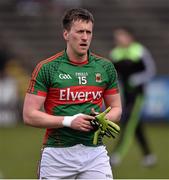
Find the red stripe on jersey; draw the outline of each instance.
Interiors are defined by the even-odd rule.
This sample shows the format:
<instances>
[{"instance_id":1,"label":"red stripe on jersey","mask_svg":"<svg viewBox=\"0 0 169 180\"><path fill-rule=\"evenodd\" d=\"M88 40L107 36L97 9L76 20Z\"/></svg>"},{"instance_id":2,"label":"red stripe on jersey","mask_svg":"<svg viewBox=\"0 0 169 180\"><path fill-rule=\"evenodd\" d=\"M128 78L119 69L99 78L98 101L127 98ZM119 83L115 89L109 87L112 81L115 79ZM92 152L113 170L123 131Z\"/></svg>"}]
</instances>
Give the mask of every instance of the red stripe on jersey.
<instances>
[{"instance_id":1,"label":"red stripe on jersey","mask_svg":"<svg viewBox=\"0 0 169 180\"><path fill-rule=\"evenodd\" d=\"M38 90L37 95L46 97L47 96L47 92L39 91Z\"/></svg>"},{"instance_id":2,"label":"red stripe on jersey","mask_svg":"<svg viewBox=\"0 0 169 180\"><path fill-rule=\"evenodd\" d=\"M119 89L117 88L111 88L113 89L105 90L104 95L113 95L119 93Z\"/></svg>"},{"instance_id":3,"label":"red stripe on jersey","mask_svg":"<svg viewBox=\"0 0 169 180\"><path fill-rule=\"evenodd\" d=\"M70 60L71 64L76 65L84 65L88 63L88 60L86 60L82 62L77 62L71 61Z\"/></svg>"},{"instance_id":4,"label":"red stripe on jersey","mask_svg":"<svg viewBox=\"0 0 169 180\"><path fill-rule=\"evenodd\" d=\"M46 144L48 138L52 132L52 129L47 128L45 134L43 141L43 144Z\"/></svg>"},{"instance_id":5,"label":"red stripe on jersey","mask_svg":"<svg viewBox=\"0 0 169 180\"><path fill-rule=\"evenodd\" d=\"M47 58L47 59L42 61L37 65L32 74L32 78L29 84L29 86L27 92L33 92L34 91L34 87L36 82L36 78L39 72L43 65L54 60L59 57L63 55L64 51L62 51L58 53L49 58Z\"/></svg>"},{"instance_id":6,"label":"red stripe on jersey","mask_svg":"<svg viewBox=\"0 0 169 180\"><path fill-rule=\"evenodd\" d=\"M50 114L52 113L52 109L57 106L67 104L79 104L88 102L94 104L99 104L97 105L101 106L104 92L104 88L103 87L93 86L70 86L72 87L64 88L50 88L45 102L45 110Z\"/></svg>"}]
</instances>

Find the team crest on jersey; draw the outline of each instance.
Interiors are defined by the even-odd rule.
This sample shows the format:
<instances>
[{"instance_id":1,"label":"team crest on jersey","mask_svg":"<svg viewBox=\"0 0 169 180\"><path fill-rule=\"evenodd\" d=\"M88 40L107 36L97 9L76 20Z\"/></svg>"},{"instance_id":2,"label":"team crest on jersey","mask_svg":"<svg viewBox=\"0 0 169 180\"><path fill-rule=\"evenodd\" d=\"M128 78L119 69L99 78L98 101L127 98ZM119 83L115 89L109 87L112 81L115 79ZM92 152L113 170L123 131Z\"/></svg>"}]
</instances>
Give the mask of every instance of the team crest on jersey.
<instances>
[{"instance_id":1,"label":"team crest on jersey","mask_svg":"<svg viewBox=\"0 0 169 180\"><path fill-rule=\"evenodd\" d=\"M97 73L96 72L95 77L96 82L102 82L102 80L101 73Z\"/></svg>"}]
</instances>

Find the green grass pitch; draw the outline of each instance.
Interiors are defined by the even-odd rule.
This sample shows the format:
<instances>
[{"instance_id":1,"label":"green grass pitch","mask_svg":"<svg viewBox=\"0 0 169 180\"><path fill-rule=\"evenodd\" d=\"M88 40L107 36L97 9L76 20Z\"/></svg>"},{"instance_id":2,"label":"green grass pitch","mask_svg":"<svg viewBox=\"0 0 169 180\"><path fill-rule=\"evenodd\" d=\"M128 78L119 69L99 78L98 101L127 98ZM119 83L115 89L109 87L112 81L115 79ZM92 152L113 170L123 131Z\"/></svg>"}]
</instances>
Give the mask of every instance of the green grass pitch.
<instances>
[{"instance_id":1,"label":"green grass pitch","mask_svg":"<svg viewBox=\"0 0 169 180\"><path fill-rule=\"evenodd\" d=\"M0 128L0 178L17 179L27 179L36 178L37 168L38 161L40 156L40 152L44 131L44 130L34 128L21 125L14 128ZM152 148L157 156L158 157L158 161L157 165L151 168L146 168L141 166L141 160L142 156L138 144L134 140L132 145L129 151L124 160L120 166L113 169L114 179L121 179L130 178L139 179L150 178L154 179L156 178L160 179L165 178L169 178L169 123L161 124L145 124L146 133ZM119 139L104 139L109 154L112 152L113 146L117 141Z\"/></svg>"}]
</instances>

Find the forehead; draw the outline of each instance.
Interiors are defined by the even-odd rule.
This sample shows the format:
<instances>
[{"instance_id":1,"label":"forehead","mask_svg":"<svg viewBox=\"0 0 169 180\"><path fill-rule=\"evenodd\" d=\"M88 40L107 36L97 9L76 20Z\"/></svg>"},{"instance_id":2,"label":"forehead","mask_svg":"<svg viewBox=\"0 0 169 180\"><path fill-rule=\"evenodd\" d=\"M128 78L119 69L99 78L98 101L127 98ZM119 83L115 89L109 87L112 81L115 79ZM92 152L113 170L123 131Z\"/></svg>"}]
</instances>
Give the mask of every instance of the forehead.
<instances>
[{"instance_id":1,"label":"forehead","mask_svg":"<svg viewBox=\"0 0 169 180\"><path fill-rule=\"evenodd\" d=\"M123 30L116 30L114 33L115 36L124 36L129 37L130 35L127 31Z\"/></svg>"},{"instance_id":2,"label":"forehead","mask_svg":"<svg viewBox=\"0 0 169 180\"><path fill-rule=\"evenodd\" d=\"M74 29L79 30L85 30L86 29L87 30L91 30L92 32L93 27L93 23L91 21L79 20L75 20L77 21L73 21L71 25L71 29L74 30Z\"/></svg>"}]
</instances>

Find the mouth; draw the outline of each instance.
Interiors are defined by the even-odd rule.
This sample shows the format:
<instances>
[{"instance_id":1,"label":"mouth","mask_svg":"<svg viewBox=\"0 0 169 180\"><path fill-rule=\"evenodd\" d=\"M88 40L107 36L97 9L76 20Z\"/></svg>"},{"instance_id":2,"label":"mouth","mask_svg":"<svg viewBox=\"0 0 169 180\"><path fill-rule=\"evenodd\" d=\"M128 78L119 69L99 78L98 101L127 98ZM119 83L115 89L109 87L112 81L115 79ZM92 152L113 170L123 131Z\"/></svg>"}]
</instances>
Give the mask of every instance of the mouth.
<instances>
[{"instance_id":1,"label":"mouth","mask_svg":"<svg viewBox=\"0 0 169 180\"><path fill-rule=\"evenodd\" d=\"M87 47L87 44L86 43L82 43L81 42L80 47Z\"/></svg>"}]
</instances>

